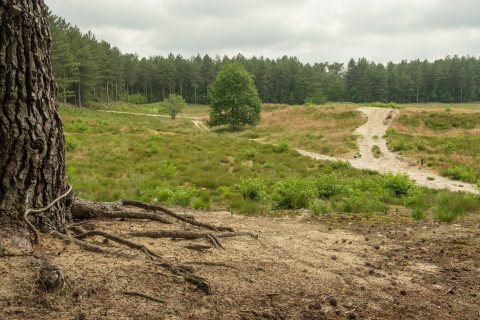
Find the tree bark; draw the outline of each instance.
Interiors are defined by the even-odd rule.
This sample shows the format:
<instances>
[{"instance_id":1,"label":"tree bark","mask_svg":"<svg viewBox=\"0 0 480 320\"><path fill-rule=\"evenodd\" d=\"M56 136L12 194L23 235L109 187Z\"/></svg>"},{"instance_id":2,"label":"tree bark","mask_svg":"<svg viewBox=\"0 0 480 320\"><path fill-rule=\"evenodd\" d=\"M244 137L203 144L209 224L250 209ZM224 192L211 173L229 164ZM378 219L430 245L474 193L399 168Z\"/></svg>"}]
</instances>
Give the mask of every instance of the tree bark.
<instances>
[{"instance_id":1,"label":"tree bark","mask_svg":"<svg viewBox=\"0 0 480 320\"><path fill-rule=\"evenodd\" d=\"M63 125L58 113L58 106L56 101L57 87L53 77L51 61L51 37L48 25L48 10L43 0L0 0L0 172L0 224L13 225L22 225L22 216L26 209L44 207L66 192L68 188L66 179ZM67 208L67 201L62 200L43 215L30 217L34 225L41 230L55 230L66 233L66 223L70 218Z\"/></svg>"}]
</instances>

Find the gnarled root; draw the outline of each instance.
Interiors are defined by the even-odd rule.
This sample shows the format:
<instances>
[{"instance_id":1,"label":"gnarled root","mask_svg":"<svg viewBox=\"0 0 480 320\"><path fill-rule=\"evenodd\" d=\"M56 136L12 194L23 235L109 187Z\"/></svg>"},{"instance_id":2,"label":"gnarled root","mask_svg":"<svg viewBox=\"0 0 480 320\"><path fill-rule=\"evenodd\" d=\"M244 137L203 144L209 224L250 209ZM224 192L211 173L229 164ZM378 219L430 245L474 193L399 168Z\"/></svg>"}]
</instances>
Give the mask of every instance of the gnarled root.
<instances>
[{"instance_id":1,"label":"gnarled root","mask_svg":"<svg viewBox=\"0 0 480 320\"><path fill-rule=\"evenodd\" d=\"M145 246L106 232L99 230L89 230L75 236L75 239L79 241L88 237L96 236L100 236L128 247L132 249L140 251L146 254L157 265L171 272L184 278L188 282L196 286L200 290L210 295L211 291L210 286L207 280L201 277L194 275L191 267L173 264L166 261L160 256ZM83 231L77 227L75 231Z\"/></svg>"},{"instance_id":2,"label":"gnarled root","mask_svg":"<svg viewBox=\"0 0 480 320\"><path fill-rule=\"evenodd\" d=\"M176 219L190 224L196 226L205 228L210 230L217 231L225 231L234 232L234 229L229 227L217 226L197 221L191 217L187 217L180 215L165 207L158 205L153 205L145 203L138 201L125 199L120 202L125 206L130 206L140 208L154 212L159 211L171 217Z\"/></svg>"}]
</instances>

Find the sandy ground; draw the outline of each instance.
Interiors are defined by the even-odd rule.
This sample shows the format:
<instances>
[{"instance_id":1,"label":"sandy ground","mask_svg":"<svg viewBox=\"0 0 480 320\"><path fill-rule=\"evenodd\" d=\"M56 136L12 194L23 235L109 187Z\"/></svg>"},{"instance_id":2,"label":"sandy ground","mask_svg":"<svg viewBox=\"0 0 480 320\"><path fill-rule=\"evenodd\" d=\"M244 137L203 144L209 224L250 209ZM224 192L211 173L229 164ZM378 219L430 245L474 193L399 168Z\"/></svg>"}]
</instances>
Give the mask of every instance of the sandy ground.
<instances>
[{"instance_id":1,"label":"sandy ground","mask_svg":"<svg viewBox=\"0 0 480 320\"><path fill-rule=\"evenodd\" d=\"M332 161L337 160L347 160L356 168L373 170L383 173L389 172L400 173L404 173L411 177L418 185L436 189L447 189L453 191L464 191L478 193L477 188L471 184L451 180L421 166L411 159L402 158L388 149L386 141L383 137L391 122L398 113L396 109L369 107L362 107L357 110L363 112L368 119L366 123L355 131L359 136L359 143L360 157L352 159L345 159L326 156L315 153L302 150L296 150L301 154L315 159ZM374 158L372 151L374 144L378 146L383 154L380 158Z\"/></svg>"},{"instance_id":2,"label":"sandy ground","mask_svg":"<svg viewBox=\"0 0 480 320\"><path fill-rule=\"evenodd\" d=\"M83 251L76 246L44 235L34 255L53 261L65 269L68 283L61 292L47 294L36 288L37 260L31 257L0 257L0 319L237 319L480 319L480 221L467 220L452 224L439 225L431 221L414 222L398 209L383 217L367 218L354 215L335 215L314 219L303 213L280 217L253 217L234 215L224 212L209 213L193 212L197 219L221 225L229 225L240 231L249 231L258 234L258 239L246 237L223 239L224 250L209 248L201 252L188 248L191 244L208 245L205 241L177 241L165 239L131 238L144 244L167 259L194 266L197 274L209 279L213 291L212 295L206 295L176 276L151 263L144 256L125 249L126 253L136 254L132 259L119 258ZM193 229L183 223L166 226L147 221L118 220L114 221L93 221L85 226L109 231L118 235L125 235L131 231L167 229ZM161 304L141 298L124 296L121 291L136 291L163 299L165 303ZM98 237L96 243L115 247L112 243L102 243Z\"/></svg>"}]
</instances>

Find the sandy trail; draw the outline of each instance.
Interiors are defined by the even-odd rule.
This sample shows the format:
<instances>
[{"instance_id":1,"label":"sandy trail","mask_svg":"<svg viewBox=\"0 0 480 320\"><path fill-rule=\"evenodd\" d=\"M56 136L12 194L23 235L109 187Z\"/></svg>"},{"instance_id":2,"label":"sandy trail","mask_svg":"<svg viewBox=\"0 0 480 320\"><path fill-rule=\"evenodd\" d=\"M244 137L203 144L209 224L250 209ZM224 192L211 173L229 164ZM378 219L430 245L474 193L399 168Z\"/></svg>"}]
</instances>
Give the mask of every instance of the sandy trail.
<instances>
[{"instance_id":1,"label":"sandy trail","mask_svg":"<svg viewBox=\"0 0 480 320\"><path fill-rule=\"evenodd\" d=\"M301 154L315 159L332 161L337 160L345 160L350 162L353 167L361 169L368 169L384 173L390 172L407 174L419 185L435 189L447 189L453 191L465 191L475 193L479 193L474 185L456 181L443 177L412 162L402 158L388 149L386 141L383 137L394 117L398 114L398 110L387 108L363 107L357 109L366 115L368 119L366 123L355 131L360 136L359 143L359 148L361 157L355 159L330 157L312 152L296 149ZM374 158L372 151L374 144L378 146L383 154L380 158Z\"/></svg>"},{"instance_id":2,"label":"sandy trail","mask_svg":"<svg viewBox=\"0 0 480 320\"><path fill-rule=\"evenodd\" d=\"M360 137L359 142L360 158L346 158L332 157L300 149L295 149L296 151L305 156L318 160L334 161L341 160L347 161L351 163L353 167L360 169L367 169L383 173L389 172L406 174L415 181L419 185L434 189L447 189L451 191L462 191L478 193L477 187L471 184L452 180L441 176L432 171L420 166L412 161L401 157L388 149L386 141L383 137L394 117L398 114L397 110L389 108L367 107L363 107L356 109L364 113L368 119L366 123L355 131ZM101 112L166 118L171 118L167 115L152 114L104 110L100 110ZM202 117L198 117L176 116L180 118L190 119L195 126L200 130L205 131L211 131L204 125ZM379 146L382 153L381 158L374 158L371 148L375 145ZM253 141L264 143L255 138Z\"/></svg>"}]
</instances>

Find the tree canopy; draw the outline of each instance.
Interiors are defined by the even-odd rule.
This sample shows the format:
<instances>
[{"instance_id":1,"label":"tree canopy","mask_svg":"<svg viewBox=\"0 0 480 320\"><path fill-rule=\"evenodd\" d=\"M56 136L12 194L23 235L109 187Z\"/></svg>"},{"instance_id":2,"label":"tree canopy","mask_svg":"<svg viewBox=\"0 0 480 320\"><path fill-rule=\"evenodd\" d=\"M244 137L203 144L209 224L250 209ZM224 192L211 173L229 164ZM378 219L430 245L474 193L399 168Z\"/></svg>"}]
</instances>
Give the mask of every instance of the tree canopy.
<instances>
[{"instance_id":1,"label":"tree canopy","mask_svg":"<svg viewBox=\"0 0 480 320\"><path fill-rule=\"evenodd\" d=\"M261 101L253 80L253 76L238 62L231 62L223 65L213 83L209 86L210 102L211 107L209 125L213 126L226 125L233 129L237 129L246 125L250 125L254 126L260 121Z\"/></svg>"},{"instance_id":2,"label":"tree canopy","mask_svg":"<svg viewBox=\"0 0 480 320\"><path fill-rule=\"evenodd\" d=\"M135 98L131 100L150 102L162 101L171 94L177 94L183 97L187 103L207 103L209 93L207 88L223 65L232 62L239 62L252 74L262 102L273 103L301 104L314 101L323 101L325 97L329 101L371 102L375 101L414 102L464 102L480 100L480 59L476 57L465 57L451 56L433 61L419 60L382 64L369 61L364 58L352 60L347 64L322 62L312 64L300 62L297 58L284 56L277 59L258 57L246 58L240 54L233 57L223 57L197 56L186 58L179 55L157 56L141 58L134 54L124 54L117 48L104 41L98 41L92 33L84 33L57 16L50 16L53 40L53 62L54 74L59 86L59 100L80 105L94 101L108 102L118 100L129 101L132 95L142 95L143 99Z\"/></svg>"}]
</instances>

